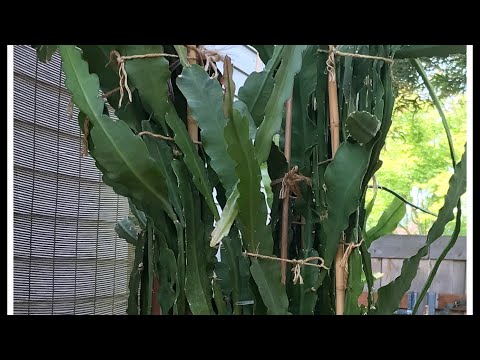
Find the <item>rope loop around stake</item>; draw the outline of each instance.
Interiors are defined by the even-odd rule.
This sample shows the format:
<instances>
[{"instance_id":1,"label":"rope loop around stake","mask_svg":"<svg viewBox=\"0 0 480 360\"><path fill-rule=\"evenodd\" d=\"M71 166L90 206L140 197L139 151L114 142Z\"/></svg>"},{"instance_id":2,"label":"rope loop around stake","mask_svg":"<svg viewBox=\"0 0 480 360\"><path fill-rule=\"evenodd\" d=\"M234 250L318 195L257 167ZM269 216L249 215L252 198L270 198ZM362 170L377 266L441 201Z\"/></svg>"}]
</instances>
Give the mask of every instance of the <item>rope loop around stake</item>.
<instances>
[{"instance_id":1,"label":"rope loop around stake","mask_svg":"<svg viewBox=\"0 0 480 360\"><path fill-rule=\"evenodd\" d=\"M325 53L329 54L329 58L327 61L332 57L332 60L334 55L350 57L377 60L381 60L387 63L391 64L395 63L393 59L384 57L369 55L360 54L356 53L349 53L338 51L335 46L334 48L330 50L318 49L317 52Z\"/></svg>"},{"instance_id":2,"label":"rope loop around stake","mask_svg":"<svg viewBox=\"0 0 480 360\"><path fill-rule=\"evenodd\" d=\"M283 199L291 193L298 197L301 195L299 185L300 182L304 182L311 187L312 182L311 179L299 173L298 166L294 166L293 168L286 173L283 178L274 180L271 183L272 186L277 184L281 182L282 186L279 195L279 199Z\"/></svg>"},{"instance_id":3,"label":"rope loop around stake","mask_svg":"<svg viewBox=\"0 0 480 360\"><path fill-rule=\"evenodd\" d=\"M252 253L245 251L243 254L246 256L277 261L279 261L293 264L294 266L291 271L295 273L294 274L293 283L296 284L298 282L303 285L303 278L301 275L301 266L311 266L328 270L330 269L324 265L324 259L321 257L309 257L305 259L301 260L294 259L290 260L291 259L284 259L276 257ZM320 264L314 264L309 262L315 260L320 261Z\"/></svg>"},{"instance_id":4,"label":"rope loop around stake","mask_svg":"<svg viewBox=\"0 0 480 360\"><path fill-rule=\"evenodd\" d=\"M123 56L116 50L112 50L110 53L110 57L109 62L104 66L106 67L115 60L118 67L120 97L118 106L120 107L124 96L124 88L127 92L129 101L132 102L132 94L128 84L128 75L125 69L125 60L165 57L173 57L178 58L178 55L165 53L153 53ZM223 61L224 57L214 50L208 50L203 47L198 48L194 48L202 61L202 63L205 59L205 64L204 68L207 72L211 67L214 71L212 78L216 79L218 76L218 70L215 62L219 61ZM191 48L188 45L187 48Z\"/></svg>"}]
</instances>

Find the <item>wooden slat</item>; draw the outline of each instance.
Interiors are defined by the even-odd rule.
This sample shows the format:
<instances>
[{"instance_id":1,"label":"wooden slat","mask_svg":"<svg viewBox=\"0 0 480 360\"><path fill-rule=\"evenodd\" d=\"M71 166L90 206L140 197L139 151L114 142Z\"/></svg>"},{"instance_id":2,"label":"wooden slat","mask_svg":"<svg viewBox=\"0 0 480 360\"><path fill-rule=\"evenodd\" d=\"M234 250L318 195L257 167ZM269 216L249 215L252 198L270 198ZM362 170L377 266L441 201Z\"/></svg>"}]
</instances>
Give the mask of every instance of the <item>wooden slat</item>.
<instances>
[{"instance_id":1,"label":"wooden slat","mask_svg":"<svg viewBox=\"0 0 480 360\"><path fill-rule=\"evenodd\" d=\"M358 299L358 304L361 305L367 306L368 302L367 297L368 292L363 292ZM399 308L405 309L407 308L408 300L406 293L402 298ZM375 291L374 296L374 301L376 301L378 297L378 295Z\"/></svg>"},{"instance_id":2,"label":"wooden slat","mask_svg":"<svg viewBox=\"0 0 480 360\"><path fill-rule=\"evenodd\" d=\"M416 254L419 249L425 244L425 236L419 235L388 235L375 240L369 248L372 258L388 258L401 259L408 258Z\"/></svg>"},{"instance_id":3,"label":"wooden slat","mask_svg":"<svg viewBox=\"0 0 480 360\"><path fill-rule=\"evenodd\" d=\"M426 235L387 235L375 240L369 248L372 258L391 258L402 259L412 257L425 243L426 239ZM457 241L454 247L450 250L445 259L448 260L466 260L466 236L460 236ZM450 240L450 236L442 236L430 246L429 254L423 258L437 259Z\"/></svg>"},{"instance_id":4,"label":"wooden slat","mask_svg":"<svg viewBox=\"0 0 480 360\"><path fill-rule=\"evenodd\" d=\"M462 300L467 297L463 294L457 294L439 293L438 298L436 309L442 310L447 304ZM358 299L358 304L361 305L367 306L368 301L367 300L367 292L363 292ZM407 309L408 303L408 296L406 293L402 298L399 307L401 309ZM376 292L374 295L374 300L376 301L378 296Z\"/></svg>"},{"instance_id":5,"label":"wooden slat","mask_svg":"<svg viewBox=\"0 0 480 360\"><path fill-rule=\"evenodd\" d=\"M456 243L453 247L447 254L444 260L466 260L466 236L459 236ZM430 250L430 259L437 259L438 257L445 248L447 244L450 240L450 236L442 236L435 242L431 245Z\"/></svg>"},{"instance_id":6,"label":"wooden slat","mask_svg":"<svg viewBox=\"0 0 480 360\"><path fill-rule=\"evenodd\" d=\"M447 294L443 293L445 294L439 294L437 304L437 309L444 309L447 304L453 303L456 301L464 300L467 296L463 294Z\"/></svg>"},{"instance_id":7,"label":"wooden slat","mask_svg":"<svg viewBox=\"0 0 480 360\"><path fill-rule=\"evenodd\" d=\"M464 261L444 260L441 264L435 277L429 290L436 292L441 293L450 293L455 294L464 293L465 289L466 265ZM432 266L433 266L436 260L432 260Z\"/></svg>"}]
</instances>

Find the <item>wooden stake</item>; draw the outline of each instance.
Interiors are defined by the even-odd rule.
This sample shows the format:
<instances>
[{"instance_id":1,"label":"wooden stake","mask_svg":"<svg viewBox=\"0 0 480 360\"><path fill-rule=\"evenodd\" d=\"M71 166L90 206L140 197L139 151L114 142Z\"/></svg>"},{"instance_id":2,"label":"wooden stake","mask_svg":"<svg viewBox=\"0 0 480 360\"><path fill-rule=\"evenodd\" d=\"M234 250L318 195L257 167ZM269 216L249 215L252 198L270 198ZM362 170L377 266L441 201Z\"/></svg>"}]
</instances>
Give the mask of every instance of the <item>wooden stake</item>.
<instances>
[{"instance_id":1,"label":"wooden stake","mask_svg":"<svg viewBox=\"0 0 480 360\"><path fill-rule=\"evenodd\" d=\"M198 126L196 121L192 118L190 109L187 106L187 124L188 132L191 138L194 142L198 142ZM193 49L197 46L193 45L188 45L188 60L190 64L196 64L196 57L197 55L195 50ZM194 145L198 148L198 144Z\"/></svg>"},{"instance_id":2,"label":"wooden stake","mask_svg":"<svg viewBox=\"0 0 480 360\"><path fill-rule=\"evenodd\" d=\"M290 194L288 189L287 194L283 200L282 217L281 240L281 259L287 259L288 255L288 220L289 202ZM288 164L288 169L290 169L291 149L291 136L292 114L292 96L286 103L286 114L285 137L285 143L284 154ZM281 278L282 284L286 284L286 270L287 262L281 262Z\"/></svg>"},{"instance_id":3,"label":"wooden stake","mask_svg":"<svg viewBox=\"0 0 480 360\"><path fill-rule=\"evenodd\" d=\"M329 56L331 60L329 69L328 82L329 109L330 123L332 157L333 159L339 146L339 121L338 102L337 89L334 54L330 52ZM335 277L336 299L336 315L344 315L345 293L346 286L345 281L345 269L339 265L344 254L343 244L339 244L335 259ZM332 51L335 45L329 45L329 50Z\"/></svg>"}]
</instances>

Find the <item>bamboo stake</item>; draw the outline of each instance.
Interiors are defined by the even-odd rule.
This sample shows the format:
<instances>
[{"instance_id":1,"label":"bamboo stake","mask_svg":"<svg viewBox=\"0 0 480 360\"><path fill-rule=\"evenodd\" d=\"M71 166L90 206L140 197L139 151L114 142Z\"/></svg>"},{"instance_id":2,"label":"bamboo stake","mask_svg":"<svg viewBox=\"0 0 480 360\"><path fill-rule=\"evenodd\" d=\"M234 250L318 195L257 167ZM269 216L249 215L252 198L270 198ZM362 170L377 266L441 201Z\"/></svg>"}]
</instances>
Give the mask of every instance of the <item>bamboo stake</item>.
<instances>
[{"instance_id":1,"label":"bamboo stake","mask_svg":"<svg viewBox=\"0 0 480 360\"><path fill-rule=\"evenodd\" d=\"M288 255L288 218L289 204L290 192L287 187L287 192L285 197L283 200L282 217L281 240L281 259L287 259ZM290 168L291 150L291 136L292 114L292 96L286 103L286 114L285 137L285 145L284 152L286 160L288 165L288 169ZM287 262L281 262L281 278L282 284L286 285L286 270Z\"/></svg>"},{"instance_id":2,"label":"bamboo stake","mask_svg":"<svg viewBox=\"0 0 480 360\"><path fill-rule=\"evenodd\" d=\"M335 45L329 45L330 52L328 61L329 65L328 87L329 107L331 141L332 157L333 159L339 146L339 118L338 105L337 88L335 66L335 60L333 50ZM335 258L335 277L336 299L336 315L344 315L345 293L346 286L345 281L345 267L340 266L344 253L343 244L339 244Z\"/></svg>"},{"instance_id":3,"label":"bamboo stake","mask_svg":"<svg viewBox=\"0 0 480 360\"><path fill-rule=\"evenodd\" d=\"M196 147L198 148L198 126L195 120L192 118L190 109L187 106L187 124L188 132ZM194 45L189 45L187 46L188 50L188 55L187 53L189 63L192 64L196 64L196 55L197 55L195 50L196 46Z\"/></svg>"}]
</instances>

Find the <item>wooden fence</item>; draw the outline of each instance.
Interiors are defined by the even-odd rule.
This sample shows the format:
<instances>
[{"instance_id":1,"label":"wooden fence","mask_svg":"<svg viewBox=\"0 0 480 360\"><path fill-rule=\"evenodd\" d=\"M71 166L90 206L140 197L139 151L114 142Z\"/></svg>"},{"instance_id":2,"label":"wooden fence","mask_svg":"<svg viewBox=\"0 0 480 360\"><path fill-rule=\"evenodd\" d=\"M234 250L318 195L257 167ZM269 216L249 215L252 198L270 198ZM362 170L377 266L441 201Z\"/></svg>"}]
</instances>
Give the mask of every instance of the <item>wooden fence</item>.
<instances>
[{"instance_id":1,"label":"wooden fence","mask_svg":"<svg viewBox=\"0 0 480 360\"><path fill-rule=\"evenodd\" d=\"M384 286L395 279L400 273L404 259L408 258L415 254L421 246L425 244L426 236L420 235L387 235L373 242L369 250L372 257L372 268L373 272L383 273L383 276L376 280L374 286L376 291L379 287ZM466 298L466 237L461 236L441 264L429 290L430 293L436 293L436 309L440 310L450 303ZM439 256L450 240L450 236L443 236L431 245L427 255L421 259L417 275L413 280L409 292L420 292L424 285L430 272ZM407 308L407 294L401 304L400 308ZM360 299L360 303L366 303L366 291ZM424 304L421 305L419 312L423 312ZM427 297L423 302L427 304Z\"/></svg>"}]
</instances>

